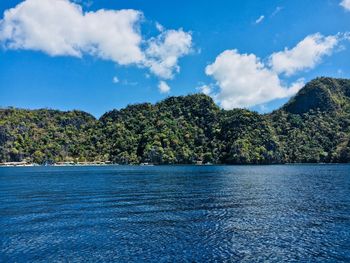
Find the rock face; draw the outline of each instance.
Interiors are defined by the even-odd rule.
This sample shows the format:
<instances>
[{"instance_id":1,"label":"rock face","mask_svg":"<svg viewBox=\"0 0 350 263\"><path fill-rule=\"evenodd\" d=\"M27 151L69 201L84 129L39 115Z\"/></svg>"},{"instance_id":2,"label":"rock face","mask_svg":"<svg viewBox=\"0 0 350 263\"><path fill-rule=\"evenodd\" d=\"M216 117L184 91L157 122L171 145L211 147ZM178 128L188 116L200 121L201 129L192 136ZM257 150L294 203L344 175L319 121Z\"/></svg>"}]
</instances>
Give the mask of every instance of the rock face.
<instances>
[{"instance_id":1,"label":"rock face","mask_svg":"<svg viewBox=\"0 0 350 263\"><path fill-rule=\"evenodd\" d=\"M135 163L182 164L209 163L240 164L258 164L308 162L350 162L350 79L318 78L310 82L282 107L272 113L263 115L245 109L221 110L208 95L198 94L169 98L154 105L149 103L132 105L120 110L113 110L104 114L98 121L88 113L77 111L66 112L44 109L39 110L7 109L0 109L0 162L25 160L38 163L65 162L107 161L126 164Z\"/></svg>"}]
</instances>

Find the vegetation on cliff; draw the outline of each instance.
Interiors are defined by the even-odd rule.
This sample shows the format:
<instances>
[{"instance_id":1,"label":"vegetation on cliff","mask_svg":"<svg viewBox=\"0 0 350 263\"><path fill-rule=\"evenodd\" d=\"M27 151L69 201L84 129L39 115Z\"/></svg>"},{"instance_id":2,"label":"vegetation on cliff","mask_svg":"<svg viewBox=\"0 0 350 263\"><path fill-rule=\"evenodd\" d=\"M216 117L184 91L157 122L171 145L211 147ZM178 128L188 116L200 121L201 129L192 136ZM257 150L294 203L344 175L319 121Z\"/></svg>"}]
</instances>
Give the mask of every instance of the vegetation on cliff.
<instances>
[{"instance_id":1,"label":"vegetation on cliff","mask_svg":"<svg viewBox=\"0 0 350 263\"><path fill-rule=\"evenodd\" d=\"M0 110L0 162L28 160L37 163L68 161L110 161L114 163L131 164L146 162L160 164L190 164L199 162L208 163L239 164L258 164L308 162L350 162L350 80L326 78L319 78L310 82L279 110L263 115L245 109L221 110L210 97L200 94L168 98L154 105L147 103L129 106L124 109L107 112L98 120L88 113L77 111L65 112L47 109L29 110L10 108Z\"/></svg>"}]
</instances>

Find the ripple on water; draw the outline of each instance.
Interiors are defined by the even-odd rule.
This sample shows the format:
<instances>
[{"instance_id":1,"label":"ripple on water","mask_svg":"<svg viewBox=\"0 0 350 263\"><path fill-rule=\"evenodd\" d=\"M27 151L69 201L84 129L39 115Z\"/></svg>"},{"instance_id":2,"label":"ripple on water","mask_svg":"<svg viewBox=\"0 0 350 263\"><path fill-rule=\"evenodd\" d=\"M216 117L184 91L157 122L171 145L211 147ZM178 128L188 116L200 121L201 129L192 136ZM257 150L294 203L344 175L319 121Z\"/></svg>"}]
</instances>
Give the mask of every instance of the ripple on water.
<instances>
[{"instance_id":1,"label":"ripple on water","mask_svg":"<svg viewBox=\"0 0 350 263\"><path fill-rule=\"evenodd\" d=\"M63 262L67 261L82 262L141 262L195 262L270 261L274 262L289 261L320 261L339 262L350 261L350 190L349 165L329 166L286 165L281 166L193 167L189 166L133 167L76 167L70 168L44 167L0 169L0 262Z\"/></svg>"}]
</instances>

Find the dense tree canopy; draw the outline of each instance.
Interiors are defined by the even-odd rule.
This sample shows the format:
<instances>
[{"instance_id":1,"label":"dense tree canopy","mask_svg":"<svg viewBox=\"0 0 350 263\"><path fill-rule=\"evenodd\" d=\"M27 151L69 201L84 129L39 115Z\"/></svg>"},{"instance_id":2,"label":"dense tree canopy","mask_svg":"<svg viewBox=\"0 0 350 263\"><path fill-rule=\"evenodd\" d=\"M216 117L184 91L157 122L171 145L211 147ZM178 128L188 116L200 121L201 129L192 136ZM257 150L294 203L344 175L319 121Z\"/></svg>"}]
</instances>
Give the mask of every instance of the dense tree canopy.
<instances>
[{"instance_id":1,"label":"dense tree canopy","mask_svg":"<svg viewBox=\"0 0 350 263\"><path fill-rule=\"evenodd\" d=\"M80 162L87 161L109 161L122 164L136 164L144 162L159 164L191 164L196 163L251 164L288 163L299 162L350 162L350 80L326 78L319 78L310 82L282 108L271 113L263 115L245 109L221 110L209 96L201 94L169 98L154 105L147 103L129 106L124 109L107 112L98 120L89 114L79 111L63 112L49 109L31 110L8 108L0 110L0 162L25 160L37 163L68 161Z\"/></svg>"}]
</instances>

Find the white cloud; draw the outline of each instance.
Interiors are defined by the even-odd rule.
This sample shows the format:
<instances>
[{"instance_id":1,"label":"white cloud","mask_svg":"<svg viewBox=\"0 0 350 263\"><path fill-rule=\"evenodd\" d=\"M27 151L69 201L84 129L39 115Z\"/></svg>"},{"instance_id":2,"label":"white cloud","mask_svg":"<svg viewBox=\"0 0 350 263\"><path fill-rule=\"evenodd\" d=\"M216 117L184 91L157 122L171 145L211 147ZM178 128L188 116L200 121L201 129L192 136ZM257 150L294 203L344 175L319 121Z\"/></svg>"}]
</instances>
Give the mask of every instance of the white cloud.
<instances>
[{"instance_id":1,"label":"white cloud","mask_svg":"<svg viewBox=\"0 0 350 263\"><path fill-rule=\"evenodd\" d=\"M290 76L300 71L307 69L311 69L321 62L322 58L325 56L331 55L334 49L338 44L340 39L338 35L324 36L318 33L308 36L300 42L292 49L285 48L284 51L277 52L272 54L269 59L270 59L269 63L273 70L279 74L283 73Z\"/></svg>"},{"instance_id":2,"label":"white cloud","mask_svg":"<svg viewBox=\"0 0 350 263\"><path fill-rule=\"evenodd\" d=\"M329 36L324 36L318 33L308 36L297 44L295 47L280 52L276 52L269 56L267 60L267 64L264 64L260 58L253 54L241 54L236 50L226 50L217 57L214 63L206 67L206 74L214 78L219 89L217 93L211 94L221 105L224 109L230 109L236 107L249 107L268 102L274 99L289 97L295 94L304 84L304 80L300 79L296 81L289 86L284 84L279 75L290 76L301 71L313 68L320 63L324 56L331 55L335 48L340 46L341 41L350 39L348 32Z\"/></svg>"},{"instance_id":3,"label":"white cloud","mask_svg":"<svg viewBox=\"0 0 350 263\"><path fill-rule=\"evenodd\" d=\"M92 6L93 5L93 1L91 0L74 0L72 1L78 4L80 4L88 8Z\"/></svg>"},{"instance_id":4,"label":"white cloud","mask_svg":"<svg viewBox=\"0 0 350 263\"><path fill-rule=\"evenodd\" d=\"M119 78L116 76L115 75L112 79L112 82L115 84L119 83Z\"/></svg>"},{"instance_id":5,"label":"white cloud","mask_svg":"<svg viewBox=\"0 0 350 263\"><path fill-rule=\"evenodd\" d=\"M273 12L272 11L271 17L274 17L275 16L284 9L283 7L279 6L277 6Z\"/></svg>"},{"instance_id":6,"label":"white cloud","mask_svg":"<svg viewBox=\"0 0 350 263\"><path fill-rule=\"evenodd\" d=\"M243 108L261 104L275 99L288 97L296 93L304 84L303 80L300 80L294 83L289 87L285 87L281 82L277 74L262 63L259 58L252 54L241 54L236 50L226 50L218 56L213 64L207 66L205 71L207 75L211 76L215 79L220 90L218 93L213 95L214 99L219 102L224 109L231 109L236 107Z\"/></svg>"},{"instance_id":7,"label":"white cloud","mask_svg":"<svg viewBox=\"0 0 350 263\"><path fill-rule=\"evenodd\" d=\"M94 12L83 13L81 6L66 0L27 0L17 5L15 8L5 11L3 20L0 23L0 40L7 48L14 49L23 49L40 50L52 56L64 55L81 57L85 53L93 55L103 59L108 59L123 65L133 63L140 63L144 58L139 46L142 39L136 27L142 16L140 12L133 10L121 10L117 11L109 10L101 10Z\"/></svg>"},{"instance_id":8,"label":"white cloud","mask_svg":"<svg viewBox=\"0 0 350 263\"><path fill-rule=\"evenodd\" d=\"M265 16L263 15L261 15L255 22L255 24L259 24L260 23L264 20Z\"/></svg>"},{"instance_id":9,"label":"white cloud","mask_svg":"<svg viewBox=\"0 0 350 263\"><path fill-rule=\"evenodd\" d=\"M192 37L190 33L185 32L181 29L177 30L169 30L163 31L160 35L155 38L150 39L148 42L148 46L145 52L147 59L145 63L150 69L152 73L160 77L165 79L169 79L173 78L174 73L179 72L180 68L178 65L178 59L183 56L188 54L191 50L192 42Z\"/></svg>"},{"instance_id":10,"label":"white cloud","mask_svg":"<svg viewBox=\"0 0 350 263\"><path fill-rule=\"evenodd\" d=\"M156 29L161 32L165 30L164 29L163 24L162 26L159 22L156 22L155 26L156 24Z\"/></svg>"},{"instance_id":11,"label":"white cloud","mask_svg":"<svg viewBox=\"0 0 350 263\"><path fill-rule=\"evenodd\" d=\"M212 89L211 86L207 85L203 85L197 88L197 90L198 90L202 93L206 95L210 95L212 93Z\"/></svg>"},{"instance_id":12,"label":"white cloud","mask_svg":"<svg viewBox=\"0 0 350 263\"><path fill-rule=\"evenodd\" d=\"M348 11L350 11L350 0L342 0L340 4L342 7Z\"/></svg>"},{"instance_id":13,"label":"white cloud","mask_svg":"<svg viewBox=\"0 0 350 263\"><path fill-rule=\"evenodd\" d=\"M160 81L158 85L158 90L159 88L160 93L168 93L170 92L170 88L168 84L164 81Z\"/></svg>"},{"instance_id":14,"label":"white cloud","mask_svg":"<svg viewBox=\"0 0 350 263\"><path fill-rule=\"evenodd\" d=\"M144 15L139 11L130 9L116 10L99 10L92 12L84 12L81 6L67 0L25 0L13 8L5 11L4 16L0 23L0 42L6 49L20 49L41 51L53 56L70 56L81 57L86 54L102 59L114 61L120 65L135 65L148 68L152 73L161 78L168 79L173 77L180 69L178 62L179 58L189 53L192 45L192 38L190 33L185 32L181 29L177 30L165 30L158 22L156 26L161 32L159 36L149 39L143 39L140 30L140 25Z\"/></svg>"}]
</instances>

